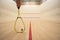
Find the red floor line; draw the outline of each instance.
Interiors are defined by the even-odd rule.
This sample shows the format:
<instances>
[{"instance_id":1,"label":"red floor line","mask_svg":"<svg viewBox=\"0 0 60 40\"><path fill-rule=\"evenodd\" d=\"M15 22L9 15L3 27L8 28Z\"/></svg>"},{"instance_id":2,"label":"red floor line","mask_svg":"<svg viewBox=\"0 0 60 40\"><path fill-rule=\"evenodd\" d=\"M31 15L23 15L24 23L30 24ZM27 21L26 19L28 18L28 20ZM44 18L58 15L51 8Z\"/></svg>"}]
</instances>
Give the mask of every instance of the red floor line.
<instances>
[{"instance_id":1,"label":"red floor line","mask_svg":"<svg viewBox=\"0 0 60 40\"><path fill-rule=\"evenodd\" d=\"M32 32L31 27L31 23L30 21L29 33L29 40L32 40Z\"/></svg>"}]
</instances>

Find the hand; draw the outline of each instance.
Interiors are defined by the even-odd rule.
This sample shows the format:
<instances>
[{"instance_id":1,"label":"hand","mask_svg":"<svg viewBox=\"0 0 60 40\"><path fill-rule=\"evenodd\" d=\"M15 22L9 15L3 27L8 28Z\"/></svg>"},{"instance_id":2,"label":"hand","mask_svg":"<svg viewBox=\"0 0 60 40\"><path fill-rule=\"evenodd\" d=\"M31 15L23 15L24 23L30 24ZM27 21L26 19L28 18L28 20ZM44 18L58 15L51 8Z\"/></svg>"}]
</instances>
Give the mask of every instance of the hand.
<instances>
[{"instance_id":1,"label":"hand","mask_svg":"<svg viewBox=\"0 0 60 40\"><path fill-rule=\"evenodd\" d=\"M21 1L19 0L12 0L15 1L18 9L21 7Z\"/></svg>"}]
</instances>

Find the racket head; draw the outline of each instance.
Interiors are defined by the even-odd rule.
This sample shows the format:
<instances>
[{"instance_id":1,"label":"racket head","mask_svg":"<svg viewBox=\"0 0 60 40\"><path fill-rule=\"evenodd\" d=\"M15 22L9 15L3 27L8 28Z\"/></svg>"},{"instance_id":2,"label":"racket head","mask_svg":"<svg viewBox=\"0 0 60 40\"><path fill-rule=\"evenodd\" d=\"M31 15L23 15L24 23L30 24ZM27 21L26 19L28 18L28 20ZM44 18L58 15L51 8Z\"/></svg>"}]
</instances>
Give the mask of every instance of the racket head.
<instances>
[{"instance_id":1,"label":"racket head","mask_svg":"<svg viewBox=\"0 0 60 40\"><path fill-rule=\"evenodd\" d=\"M17 18L14 25L14 29L16 33L23 33L25 30L25 25L21 17L17 17Z\"/></svg>"}]
</instances>

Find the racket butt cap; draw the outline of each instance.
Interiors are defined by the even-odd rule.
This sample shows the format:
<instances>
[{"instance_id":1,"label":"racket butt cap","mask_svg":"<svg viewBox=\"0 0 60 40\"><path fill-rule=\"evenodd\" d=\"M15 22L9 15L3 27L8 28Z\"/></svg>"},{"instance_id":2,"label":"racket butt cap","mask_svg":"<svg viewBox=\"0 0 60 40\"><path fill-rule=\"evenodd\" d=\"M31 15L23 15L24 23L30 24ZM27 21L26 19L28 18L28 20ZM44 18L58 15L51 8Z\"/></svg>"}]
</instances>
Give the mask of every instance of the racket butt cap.
<instances>
[{"instance_id":1,"label":"racket butt cap","mask_svg":"<svg viewBox=\"0 0 60 40\"><path fill-rule=\"evenodd\" d=\"M20 7L17 8L20 9Z\"/></svg>"}]
</instances>

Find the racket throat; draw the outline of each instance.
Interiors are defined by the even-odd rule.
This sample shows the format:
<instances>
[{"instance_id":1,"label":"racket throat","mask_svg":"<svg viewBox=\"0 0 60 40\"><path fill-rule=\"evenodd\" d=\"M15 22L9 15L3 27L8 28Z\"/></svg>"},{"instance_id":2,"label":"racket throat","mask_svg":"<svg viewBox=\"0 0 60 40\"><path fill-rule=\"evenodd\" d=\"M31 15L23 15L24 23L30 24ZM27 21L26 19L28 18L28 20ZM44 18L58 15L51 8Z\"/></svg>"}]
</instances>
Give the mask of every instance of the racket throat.
<instances>
[{"instance_id":1,"label":"racket throat","mask_svg":"<svg viewBox=\"0 0 60 40\"><path fill-rule=\"evenodd\" d=\"M18 17L20 17L20 9L18 9Z\"/></svg>"}]
</instances>

